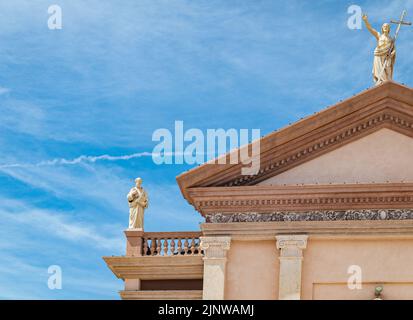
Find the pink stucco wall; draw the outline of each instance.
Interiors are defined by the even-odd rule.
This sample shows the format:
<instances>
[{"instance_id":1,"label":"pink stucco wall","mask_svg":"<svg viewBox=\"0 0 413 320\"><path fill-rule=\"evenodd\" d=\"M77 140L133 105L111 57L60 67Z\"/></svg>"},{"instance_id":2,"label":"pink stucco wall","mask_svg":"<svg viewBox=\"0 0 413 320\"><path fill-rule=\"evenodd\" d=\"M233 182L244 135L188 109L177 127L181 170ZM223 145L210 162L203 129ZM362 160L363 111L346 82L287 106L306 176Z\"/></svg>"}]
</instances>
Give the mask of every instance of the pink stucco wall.
<instances>
[{"instance_id":1,"label":"pink stucco wall","mask_svg":"<svg viewBox=\"0 0 413 320\"><path fill-rule=\"evenodd\" d=\"M342 238L332 236L328 239L315 238L310 236L304 254L301 299L374 299L374 290L377 285L384 284L383 299L413 299L413 237L387 238L377 235L375 239L358 236L353 236L349 233ZM260 183L264 185L299 184L383 183L390 182L413 182L413 167L411 163L413 156L413 142L412 138L389 129L382 129ZM279 253L274 241L233 241L228 256L226 287L225 299L278 299L279 258ZM350 276L347 269L352 265L360 266L362 273L362 290L350 290L346 284Z\"/></svg>"},{"instance_id":2,"label":"pink stucco wall","mask_svg":"<svg viewBox=\"0 0 413 320\"><path fill-rule=\"evenodd\" d=\"M278 265L278 250L277 252L275 241L232 241L228 255L227 270L225 292L225 299L276 299L278 296L278 270L276 266Z\"/></svg>"},{"instance_id":3,"label":"pink stucco wall","mask_svg":"<svg viewBox=\"0 0 413 320\"><path fill-rule=\"evenodd\" d=\"M388 299L413 299L413 240L393 240L389 239L353 240L309 240L307 248L304 252L302 279L302 299L374 299L374 289L379 283L384 285L383 298ZM360 266L362 273L362 290L350 290L346 284L350 276L347 269L352 265Z\"/></svg>"},{"instance_id":4,"label":"pink stucco wall","mask_svg":"<svg viewBox=\"0 0 413 320\"><path fill-rule=\"evenodd\" d=\"M413 299L413 239L358 239L350 237L346 239L314 239L310 237L304 253L302 272L302 299L374 299L374 288L379 284L384 285L383 299ZM225 295L225 299L278 299L279 260L275 241L233 241L228 256ZM362 290L350 290L346 284L350 276L348 269L350 265L359 265L362 272Z\"/></svg>"},{"instance_id":5,"label":"pink stucco wall","mask_svg":"<svg viewBox=\"0 0 413 320\"><path fill-rule=\"evenodd\" d=\"M376 132L316 158L260 183L262 185L305 184L317 184L364 183L409 182L413 182L413 167L410 162L413 158L413 140L412 138L389 129L382 129Z\"/></svg>"}]
</instances>

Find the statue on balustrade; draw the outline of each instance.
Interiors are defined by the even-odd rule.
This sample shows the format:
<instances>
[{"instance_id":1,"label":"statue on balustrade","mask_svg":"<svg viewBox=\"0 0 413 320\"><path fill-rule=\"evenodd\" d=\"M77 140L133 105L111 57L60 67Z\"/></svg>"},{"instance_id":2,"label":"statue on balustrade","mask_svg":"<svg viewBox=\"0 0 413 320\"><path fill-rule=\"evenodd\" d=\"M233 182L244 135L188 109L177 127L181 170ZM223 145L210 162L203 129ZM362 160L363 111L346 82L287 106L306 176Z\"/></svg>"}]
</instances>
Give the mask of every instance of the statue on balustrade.
<instances>
[{"instance_id":1,"label":"statue on balustrade","mask_svg":"<svg viewBox=\"0 0 413 320\"><path fill-rule=\"evenodd\" d=\"M144 213L145 210L148 206L148 197L146 191L142 187L142 179L138 177L135 181L135 187L131 188L127 196L129 207L130 208L129 213L129 229L143 229Z\"/></svg>"}]
</instances>

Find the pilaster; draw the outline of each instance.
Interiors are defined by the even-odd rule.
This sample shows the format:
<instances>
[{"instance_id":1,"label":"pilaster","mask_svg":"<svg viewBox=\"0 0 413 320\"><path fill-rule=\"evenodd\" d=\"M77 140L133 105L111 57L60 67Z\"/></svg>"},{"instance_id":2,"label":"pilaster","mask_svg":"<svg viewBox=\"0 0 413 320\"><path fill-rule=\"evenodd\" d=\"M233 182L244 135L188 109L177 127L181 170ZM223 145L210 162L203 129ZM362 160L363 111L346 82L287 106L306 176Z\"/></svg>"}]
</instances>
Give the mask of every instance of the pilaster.
<instances>
[{"instance_id":1,"label":"pilaster","mask_svg":"<svg viewBox=\"0 0 413 320\"><path fill-rule=\"evenodd\" d=\"M227 253L230 248L231 237L225 237L227 236L217 237L210 236L212 237L200 237L201 242L200 245L204 253L204 266L203 289L203 300L223 300L225 292L225 279L226 271Z\"/></svg>"},{"instance_id":2,"label":"pilaster","mask_svg":"<svg viewBox=\"0 0 413 320\"><path fill-rule=\"evenodd\" d=\"M300 300L301 296L301 280L302 262L303 258L302 251L307 247L307 235L280 235L276 236L276 243L277 247L280 251L280 255L279 260L280 260L279 283L279 300Z\"/></svg>"}]
</instances>

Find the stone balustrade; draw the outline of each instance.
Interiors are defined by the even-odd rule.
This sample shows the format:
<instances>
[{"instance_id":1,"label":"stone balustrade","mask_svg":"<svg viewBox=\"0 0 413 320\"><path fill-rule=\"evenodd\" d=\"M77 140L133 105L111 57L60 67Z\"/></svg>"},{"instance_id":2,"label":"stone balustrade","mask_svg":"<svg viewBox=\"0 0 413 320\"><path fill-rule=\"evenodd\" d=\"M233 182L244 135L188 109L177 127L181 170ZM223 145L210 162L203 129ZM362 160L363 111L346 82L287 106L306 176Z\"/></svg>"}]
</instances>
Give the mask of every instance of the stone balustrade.
<instances>
[{"instance_id":1,"label":"stone balustrade","mask_svg":"<svg viewBox=\"0 0 413 320\"><path fill-rule=\"evenodd\" d=\"M201 255L202 253L200 247L200 240L201 232L144 232L142 239L142 256L160 256Z\"/></svg>"}]
</instances>

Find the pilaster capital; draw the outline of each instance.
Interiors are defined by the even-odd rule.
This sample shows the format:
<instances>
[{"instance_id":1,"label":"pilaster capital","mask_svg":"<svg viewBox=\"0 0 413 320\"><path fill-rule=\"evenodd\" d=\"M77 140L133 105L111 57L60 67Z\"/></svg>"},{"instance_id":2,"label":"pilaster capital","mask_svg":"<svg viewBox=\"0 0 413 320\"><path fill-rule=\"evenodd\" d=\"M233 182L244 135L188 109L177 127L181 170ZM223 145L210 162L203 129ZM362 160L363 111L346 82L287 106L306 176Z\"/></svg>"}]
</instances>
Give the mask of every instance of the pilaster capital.
<instances>
[{"instance_id":1,"label":"pilaster capital","mask_svg":"<svg viewBox=\"0 0 413 320\"><path fill-rule=\"evenodd\" d=\"M280 257L301 258L302 256L302 250L307 247L307 243L308 235L279 235L275 237L277 241L276 243L277 249L281 249Z\"/></svg>"},{"instance_id":2,"label":"pilaster capital","mask_svg":"<svg viewBox=\"0 0 413 320\"><path fill-rule=\"evenodd\" d=\"M209 236L205 237L200 237L200 246L204 253L204 259L226 259L227 252L230 248L231 241L231 237L225 236Z\"/></svg>"}]
</instances>

